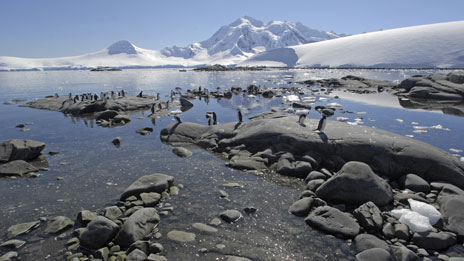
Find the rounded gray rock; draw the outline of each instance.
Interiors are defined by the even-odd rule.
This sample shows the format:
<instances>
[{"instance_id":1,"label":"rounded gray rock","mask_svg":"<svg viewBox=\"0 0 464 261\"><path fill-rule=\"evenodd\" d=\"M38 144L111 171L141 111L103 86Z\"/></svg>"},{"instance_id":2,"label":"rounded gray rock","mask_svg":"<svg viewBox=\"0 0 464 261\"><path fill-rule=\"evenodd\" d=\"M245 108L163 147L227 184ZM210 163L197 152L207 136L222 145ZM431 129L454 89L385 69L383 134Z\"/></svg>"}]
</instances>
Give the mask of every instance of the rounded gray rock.
<instances>
[{"instance_id":1,"label":"rounded gray rock","mask_svg":"<svg viewBox=\"0 0 464 261\"><path fill-rule=\"evenodd\" d=\"M126 189L121 196L120 199L122 201L131 196L137 196L141 193L145 193L152 192L161 193L168 189L174 183L174 177L159 173L149 175L143 176L138 179L127 188Z\"/></svg>"},{"instance_id":2,"label":"rounded gray rock","mask_svg":"<svg viewBox=\"0 0 464 261\"><path fill-rule=\"evenodd\" d=\"M119 229L118 225L109 219L102 216L98 216L92 220L87 226L81 234L79 238L80 240L80 244L85 247L91 249L98 249L102 247L107 243L111 241L117 233Z\"/></svg>"},{"instance_id":3,"label":"rounded gray rock","mask_svg":"<svg viewBox=\"0 0 464 261\"><path fill-rule=\"evenodd\" d=\"M310 197L305 197L301 199L296 201L290 206L289 211L291 213L296 216L303 217L307 216L309 213L311 209L314 199Z\"/></svg>"},{"instance_id":4,"label":"rounded gray rock","mask_svg":"<svg viewBox=\"0 0 464 261\"><path fill-rule=\"evenodd\" d=\"M144 238L150 234L155 226L161 220L155 208L143 208L138 210L129 217L124 224L117 235L114 241L123 248L127 248L133 243Z\"/></svg>"},{"instance_id":5,"label":"rounded gray rock","mask_svg":"<svg viewBox=\"0 0 464 261\"><path fill-rule=\"evenodd\" d=\"M332 207L326 206L321 206L312 211L309 215L305 220L306 223L312 227L316 228L331 234L337 236L348 238L352 238L356 236L360 231L360 227L356 220L352 216L337 209Z\"/></svg>"},{"instance_id":6,"label":"rounded gray rock","mask_svg":"<svg viewBox=\"0 0 464 261\"><path fill-rule=\"evenodd\" d=\"M361 261L373 261L371 260L380 261L394 261L394 260L388 251L384 249L380 248L372 248L361 252L356 255L356 260Z\"/></svg>"},{"instance_id":7,"label":"rounded gray rock","mask_svg":"<svg viewBox=\"0 0 464 261\"><path fill-rule=\"evenodd\" d=\"M400 185L404 188L405 188L409 189L413 191L420 192L429 193L430 191L430 186L427 181L417 175L413 174L408 174L403 176L399 179L399 181Z\"/></svg>"},{"instance_id":8,"label":"rounded gray rock","mask_svg":"<svg viewBox=\"0 0 464 261\"><path fill-rule=\"evenodd\" d=\"M219 216L221 217L220 218L229 223L235 222L236 221L242 217L241 213L237 210L228 210L221 212Z\"/></svg>"},{"instance_id":9,"label":"rounded gray rock","mask_svg":"<svg viewBox=\"0 0 464 261\"><path fill-rule=\"evenodd\" d=\"M375 248L380 248L389 251L390 249L387 243L384 241L373 235L369 234L360 234L356 236L354 240L356 247L360 252L368 249Z\"/></svg>"}]
</instances>

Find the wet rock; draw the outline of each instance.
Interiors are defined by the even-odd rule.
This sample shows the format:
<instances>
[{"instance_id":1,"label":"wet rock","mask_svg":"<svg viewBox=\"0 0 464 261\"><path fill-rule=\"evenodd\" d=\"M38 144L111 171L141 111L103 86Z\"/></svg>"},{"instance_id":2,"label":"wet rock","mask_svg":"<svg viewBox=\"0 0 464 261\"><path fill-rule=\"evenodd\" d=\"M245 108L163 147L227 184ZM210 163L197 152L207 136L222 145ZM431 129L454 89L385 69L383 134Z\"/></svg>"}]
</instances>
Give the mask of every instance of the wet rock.
<instances>
[{"instance_id":1,"label":"wet rock","mask_svg":"<svg viewBox=\"0 0 464 261\"><path fill-rule=\"evenodd\" d=\"M120 114L116 111L112 110L107 110L105 111L100 112L95 115L96 116L96 120L109 120Z\"/></svg>"},{"instance_id":2,"label":"wet rock","mask_svg":"<svg viewBox=\"0 0 464 261\"><path fill-rule=\"evenodd\" d=\"M35 222L30 222L18 224L12 226L8 228L8 238L12 238L23 234L26 234L40 226L40 221L33 221Z\"/></svg>"},{"instance_id":3,"label":"wet rock","mask_svg":"<svg viewBox=\"0 0 464 261\"><path fill-rule=\"evenodd\" d=\"M382 233L385 237L387 239L391 239L395 237L395 231L394 226L390 223L385 223L385 224L382 229Z\"/></svg>"},{"instance_id":4,"label":"wet rock","mask_svg":"<svg viewBox=\"0 0 464 261\"><path fill-rule=\"evenodd\" d=\"M168 231L167 237L171 240L181 243L183 243L195 241L196 236L192 233L177 230L173 230L169 232Z\"/></svg>"},{"instance_id":5,"label":"wet rock","mask_svg":"<svg viewBox=\"0 0 464 261\"><path fill-rule=\"evenodd\" d=\"M144 238L150 234L155 226L160 222L160 218L155 208L142 208L131 215L121 228L115 239L115 243L119 245L124 248L126 248L136 241Z\"/></svg>"},{"instance_id":6,"label":"wet rock","mask_svg":"<svg viewBox=\"0 0 464 261\"><path fill-rule=\"evenodd\" d=\"M394 255L398 261L414 261L419 260L419 257L412 251L406 247L402 246L399 246L393 245L390 247Z\"/></svg>"},{"instance_id":7,"label":"wet rock","mask_svg":"<svg viewBox=\"0 0 464 261\"><path fill-rule=\"evenodd\" d=\"M418 176L414 174L408 174L403 176L399 179L399 184L403 187L401 188L406 188L412 190L412 191L428 193L430 192L430 188L429 184L425 180Z\"/></svg>"},{"instance_id":8,"label":"wet rock","mask_svg":"<svg viewBox=\"0 0 464 261\"><path fill-rule=\"evenodd\" d=\"M11 251L1 256L0 257L0 261L11 261L16 260L17 256L18 258L18 253L14 251Z\"/></svg>"},{"instance_id":9,"label":"wet rock","mask_svg":"<svg viewBox=\"0 0 464 261\"><path fill-rule=\"evenodd\" d=\"M360 234L356 236L354 240L356 247L360 252L368 249L375 248L380 248L385 250L390 251L388 244L384 241L373 235L369 234Z\"/></svg>"},{"instance_id":10,"label":"wet rock","mask_svg":"<svg viewBox=\"0 0 464 261\"><path fill-rule=\"evenodd\" d=\"M173 153L180 157L188 157L192 156L193 153L189 150L185 148L181 147L174 147L172 151L173 151Z\"/></svg>"},{"instance_id":11,"label":"wet rock","mask_svg":"<svg viewBox=\"0 0 464 261\"><path fill-rule=\"evenodd\" d=\"M367 202L362 205L356 209L354 210L353 214L356 218L361 226L368 231L378 231L382 230L383 226L383 219L382 214L379 208L372 202Z\"/></svg>"},{"instance_id":12,"label":"wet rock","mask_svg":"<svg viewBox=\"0 0 464 261\"><path fill-rule=\"evenodd\" d=\"M131 120L129 116L127 115L123 115L119 114L121 115L117 115L113 118L113 122L116 123L125 123L123 124L130 122Z\"/></svg>"},{"instance_id":13,"label":"wet rock","mask_svg":"<svg viewBox=\"0 0 464 261\"><path fill-rule=\"evenodd\" d=\"M253 261L250 259L245 257L235 256L227 256L227 257L226 261Z\"/></svg>"},{"instance_id":14,"label":"wet rock","mask_svg":"<svg viewBox=\"0 0 464 261\"><path fill-rule=\"evenodd\" d=\"M352 216L337 209L332 207L327 206L323 206L317 208L309 214L305 221L310 226L321 230L336 236L351 238L355 237L360 231L360 227L356 220Z\"/></svg>"},{"instance_id":15,"label":"wet rock","mask_svg":"<svg viewBox=\"0 0 464 261\"><path fill-rule=\"evenodd\" d=\"M144 127L146 128L141 128L136 130L136 133L140 134L144 136L149 135L153 132L153 128L149 127Z\"/></svg>"},{"instance_id":16,"label":"wet rock","mask_svg":"<svg viewBox=\"0 0 464 261\"><path fill-rule=\"evenodd\" d=\"M242 217L241 213L237 210L228 210L221 212L220 215L219 215L221 219L229 223L235 222L236 221Z\"/></svg>"},{"instance_id":17,"label":"wet rock","mask_svg":"<svg viewBox=\"0 0 464 261\"><path fill-rule=\"evenodd\" d=\"M145 207L153 207L157 205L160 201L161 200L161 196L159 193L153 192L149 192L151 193L142 193L141 192L140 197L143 202Z\"/></svg>"},{"instance_id":18,"label":"wet rock","mask_svg":"<svg viewBox=\"0 0 464 261\"><path fill-rule=\"evenodd\" d=\"M142 251L138 249L135 249L127 255L126 260L127 261L145 261L147 259L147 255Z\"/></svg>"},{"instance_id":19,"label":"wet rock","mask_svg":"<svg viewBox=\"0 0 464 261\"><path fill-rule=\"evenodd\" d=\"M116 137L116 138L112 140L113 145L118 146L121 144L121 137Z\"/></svg>"},{"instance_id":20,"label":"wet rock","mask_svg":"<svg viewBox=\"0 0 464 261\"><path fill-rule=\"evenodd\" d=\"M105 247L97 250L93 253L94 258L100 259L105 261L108 260L108 255L109 257L110 252L108 248L109 247Z\"/></svg>"},{"instance_id":21,"label":"wet rock","mask_svg":"<svg viewBox=\"0 0 464 261\"><path fill-rule=\"evenodd\" d=\"M250 158L248 159L244 159L232 160L228 163L226 165L232 168L242 170L260 170L267 169L267 168L264 162L254 160Z\"/></svg>"},{"instance_id":22,"label":"wet rock","mask_svg":"<svg viewBox=\"0 0 464 261\"><path fill-rule=\"evenodd\" d=\"M323 179L314 179L316 180L312 180L307 183L306 190L314 191L315 192L321 185L325 183L325 180Z\"/></svg>"},{"instance_id":23,"label":"wet rock","mask_svg":"<svg viewBox=\"0 0 464 261\"><path fill-rule=\"evenodd\" d=\"M359 205L369 201L371 201L378 206L384 206L388 204L393 200L393 196L391 188L389 184L372 172L371 168L365 163L352 161L345 164L339 172L318 188L316 192L317 196L327 201L338 202L355 205Z\"/></svg>"},{"instance_id":24,"label":"wet rock","mask_svg":"<svg viewBox=\"0 0 464 261\"><path fill-rule=\"evenodd\" d=\"M311 171L305 179L306 184L307 183L312 180L320 179L324 180L327 179L326 175L318 171Z\"/></svg>"},{"instance_id":25,"label":"wet rock","mask_svg":"<svg viewBox=\"0 0 464 261\"><path fill-rule=\"evenodd\" d=\"M8 140L0 143L0 163L5 163L10 161L19 160L29 161L34 159L39 156L41 152L45 147L45 143L37 141L31 140L27 140L14 139Z\"/></svg>"},{"instance_id":26,"label":"wet rock","mask_svg":"<svg viewBox=\"0 0 464 261\"><path fill-rule=\"evenodd\" d=\"M180 98L179 101L182 107L193 107L193 103L192 103L186 99L184 98Z\"/></svg>"},{"instance_id":27,"label":"wet rock","mask_svg":"<svg viewBox=\"0 0 464 261\"><path fill-rule=\"evenodd\" d=\"M91 249L100 249L113 239L119 229L118 225L109 219L102 216L98 216L92 220L81 234L79 238L82 246Z\"/></svg>"},{"instance_id":28,"label":"wet rock","mask_svg":"<svg viewBox=\"0 0 464 261\"><path fill-rule=\"evenodd\" d=\"M448 80L453 83L460 84L464 84L464 74L463 72L456 71L449 73L447 76Z\"/></svg>"},{"instance_id":29,"label":"wet rock","mask_svg":"<svg viewBox=\"0 0 464 261\"><path fill-rule=\"evenodd\" d=\"M311 209L314 199L310 197L305 197L295 202L290 206L289 211L291 213L296 216L303 217L307 216L309 213Z\"/></svg>"},{"instance_id":30,"label":"wet rock","mask_svg":"<svg viewBox=\"0 0 464 261\"><path fill-rule=\"evenodd\" d=\"M17 249L24 245L26 242L26 241L14 239L15 240L9 240L1 244L0 243L0 247L8 248L13 249Z\"/></svg>"},{"instance_id":31,"label":"wet rock","mask_svg":"<svg viewBox=\"0 0 464 261\"><path fill-rule=\"evenodd\" d=\"M147 259L147 261L167 261L167 258L163 256L155 254L150 254Z\"/></svg>"},{"instance_id":32,"label":"wet rock","mask_svg":"<svg viewBox=\"0 0 464 261\"><path fill-rule=\"evenodd\" d=\"M193 223L192 226L194 228L201 231L210 233L214 233L218 231L217 229L211 226L201 223Z\"/></svg>"},{"instance_id":33,"label":"wet rock","mask_svg":"<svg viewBox=\"0 0 464 261\"><path fill-rule=\"evenodd\" d=\"M356 255L356 260L361 261L370 261L374 260L379 261L394 261L390 254L387 250L380 248L372 248L361 252Z\"/></svg>"},{"instance_id":34,"label":"wet rock","mask_svg":"<svg viewBox=\"0 0 464 261\"><path fill-rule=\"evenodd\" d=\"M119 207L115 206L111 206L104 209L105 217L109 218L111 220L115 220L123 214L123 213Z\"/></svg>"},{"instance_id":35,"label":"wet rock","mask_svg":"<svg viewBox=\"0 0 464 261\"><path fill-rule=\"evenodd\" d=\"M53 218L49 221L45 230L45 233L57 234L62 232L67 229L71 228L74 224L74 223L70 218L63 216L58 216Z\"/></svg>"},{"instance_id":36,"label":"wet rock","mask_svg":"<svg viewBox=\"0 0 464 261\"><path fill-rule=\"evenodd\" d=\"M456 235L452 233L448 232L433 232L429 231L429 232L414 233L411 241L416 245L422 248L429 250L440 250L445 249L455 244L456 244L457 240Z\"/></svg>"},{"instance_id":37,"label":"wet rock","mask_svg":"<svg viewBox=\"0 0 464 261\"><path fill-rule=\"evenodd\" d=\"M443 221L444 219L445 228L450 231L456 233L459 238L462 239L464 238L464 210L462 206L464 206L464 196L442 196L440 199L440 205L442 217Z\"/></svg>"},{"instance_id":38,"label":"wet rock","mask_svg":"<svg viewBox=\"0 0 464 261\"><path fill-rule=\"evenodd\" d=\"M250 206L251 207L246 207L242 210L244 210L246 214L251 215L257 212L257 208Z\"/></svg>"},{"instance_id":39,"label":"wet rock","mask_svg":"<svg viewBox=\"0 0 464 261\"><path fill-rule=\"evenodd\" d=\"M407 225L403 224L399 223L401 224L395 224L394 226L395 236L396 238L404 240L409 241L410 237L409 229Z\"/></svg>"},{"instance_id":40,"label":"wet rock","mask_svg":"<svg viewBox=\"0 0 464 261\"><path fill-rule=\"evenodd\" d=\"M164 174L156 173L150 175L142 176L128 187L121 195L120 200L123 201L127 198L131 196L137 196L142 193L147 193L152 192L161 193L168 189L174 183L174 177L170 176Z\"/></svg>"},{"instance_id":41,"label":"wet rock","mask_svg":"<svg viewBox=\"0 0 464 261\"><path fill-rule=\"evenodd\" d=\"M0 177L5 176L22 176L28 173L33 172L37 172L39 169L35 167L27 162L22 160L15 160L10 162L3 164L0 165Z\"/></svg>"},{"instance_id":42,"label":"wet rock","mask_svg":"<svg viewBox=\"0 0 464 261\"><path fill-rule=\"evenodd\" d=\"M79 212L77 216L77 219L80 225L84 227L95 218L97 217L97 214L88 210L83 210Z\"/></svg>"}]
</instances>

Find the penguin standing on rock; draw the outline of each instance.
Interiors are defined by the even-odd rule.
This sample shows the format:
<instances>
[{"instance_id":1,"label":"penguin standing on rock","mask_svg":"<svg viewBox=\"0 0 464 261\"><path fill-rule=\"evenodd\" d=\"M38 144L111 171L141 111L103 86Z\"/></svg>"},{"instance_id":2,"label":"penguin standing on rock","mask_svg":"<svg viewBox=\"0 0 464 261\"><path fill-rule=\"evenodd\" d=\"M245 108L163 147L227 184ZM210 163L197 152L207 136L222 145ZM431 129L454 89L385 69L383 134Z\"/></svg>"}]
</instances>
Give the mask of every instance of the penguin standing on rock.
<instances>
[{"instance_id":1,"label":"penguin standing on rock","mask_svg":"<svg viewBox=\"0 0 464 261\"><path fill-rule=\"evenodd\" d=\"M181 119L176 115L175 114L174 118L178 124L182 123Z\"/></svg>"},{"instance_id":2,"label":"penguin standing on rock","mask_svg":"<svg viewBox=\"0 0 464 261\"><path fill-rule=\"evenodd\" d=\"M302 126L304 126L304 122L306 118L306 114L301 114L299 117L298 123Z\"/></svg>"},{"instance_id":3,"label":"penguin standing on rock","mask_svg":"<svg viewBox=\"0 0 464 261\"><path fill-rule=\"evenodd\" d=\"M139 91L141 92L136 96L142 98L143 96L143 91Z\"/></svg>"},{"instance_id":4,"label":"penguin standing on rock","mask_svg":"<svg viewBox=\"0 0 464 261\"><path fill-rule=\"evenodd\" d=\"M156 113L155 112L155 104L156 103L152 104L151 109L152 114Z\"/></svg>"},{"instance_id":5,"label":"penguin standing on rock","mask_svg":"<svg viewBox=\"0 0 464 261\"><path fill-rule=\"evenodd\" d=\"M212 114L209 112L206 113L206 117L208 120L208 126L211 126L212 124Z\"/></svg>"},{"instance_id":6,"label":"penguin standing on rock","mask_svg":"<svg viewBox=\"0 0 464 261\"><path fill-rule=\"evenodd\" d=\"M215 112L212 112L213 121L213 125L217 125L218 124L216 114Z\"/></svg>"},{"instance_id":7,"label":"penguin standing on rock","mask_svg":"<svg viewBox=\"0 0 464 261\"><path fill-rule=\"evenodd\" d=\"M323 132L325 128L326 124L326 118L334 115L335 109L333 108L323 108L325 109L321 109L322 118L320 120L317 127L316 131Z\"/></svg>"},{"instance_id":8,"label":"penguin standing on rock","mask_svg":"<svg viewBox=\"0 0 464 261\"><path fill-rule=\"evenodd\" d=\"M160 100L160 95L161 94L157 93L156 100Z\"/></svg>"},{"instance_id":9,"label":"penguin standing on rock","mask_svg":"<svg viewBox=\"0 0 464 261\"><path fill-rule=\"evenodd\" d=\"M238 122L241 123L243 122L243 118L242 114L240 110L238 110Z\"/></svg>"}]
</instances>

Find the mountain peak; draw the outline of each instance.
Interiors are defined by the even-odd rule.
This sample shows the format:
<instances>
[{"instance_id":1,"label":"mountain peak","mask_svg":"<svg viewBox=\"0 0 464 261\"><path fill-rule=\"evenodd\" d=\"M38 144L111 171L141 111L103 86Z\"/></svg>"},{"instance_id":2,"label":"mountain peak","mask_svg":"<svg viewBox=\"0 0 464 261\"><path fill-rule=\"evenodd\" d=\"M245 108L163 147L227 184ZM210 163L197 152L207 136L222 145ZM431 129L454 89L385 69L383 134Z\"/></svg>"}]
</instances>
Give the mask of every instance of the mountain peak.
<instances>
[{"instance_id":1,"label":"mountain peak","mask_svg":"<svg viewBox=\"0 0 464 261\"><path fill-rule=\"evenodd\" d=\"M130 42L126 40L121 40L117 42L108 47L108 54L111 55L119 54L123 53L128 54L137 54L137 52L134 45Z\"/></svg>"},{"instance_id":2,"label":"mountain peak","mask_svg":"<svg viewBox=\"0 0 464 261\"><path fill-rule=\"evenodd\" d=\"M233 23L229 24L229 25L234 27L243 24L248 24L252 25L256 27L261 27L265 24L261 21L260 21L248 16L244 16L234 21Z\"/></svg>"}]
</instances>

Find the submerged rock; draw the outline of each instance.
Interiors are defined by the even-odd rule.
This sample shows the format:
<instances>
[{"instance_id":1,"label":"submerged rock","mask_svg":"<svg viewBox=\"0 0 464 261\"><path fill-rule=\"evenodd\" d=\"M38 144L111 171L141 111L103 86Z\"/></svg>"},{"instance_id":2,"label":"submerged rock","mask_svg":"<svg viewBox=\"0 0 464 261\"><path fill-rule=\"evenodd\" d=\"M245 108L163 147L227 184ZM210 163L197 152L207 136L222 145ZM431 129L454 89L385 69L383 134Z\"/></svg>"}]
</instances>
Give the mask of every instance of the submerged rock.
<instances>
[{"instance_id":1,"label":"submerged rock","mask_svg":"<svg viewBox=\"0 0 464 261\"><path fill-rule=\"evenodd\" d=\"M191 233L183 231L175 230L173 230L167 233L167 237L171 240L182 243L190 242L195 241L196 236L195 235L194 233Z\"/></svg>"},{"instance_id":2,"label":"submerged rock","mask_svg":"<svg viewBox=\"0 0 464 261\"><path fill-rule=\"evenodd\" d=\"M70 218L63 216L59 216L52 218L48 223L47 228L46 226L45 233L47 233L56 234L62 232L67 229L68 229L74 225L74 223Z\"/></svg>"},{"instance_id":3,"label":"submerged rock","mask_svg":"<svg viewBox=\"0 0 464 261\"><path fill-rule=\"evenodd\" d=\"M174 183L174 177L170 176L164 174L157 173L149 175L143 176L138 179L127 188L121 195L120 200L123 201L127 198L131 196L137 196L142 193L146 193L151 192L161 193L168 189Z\"/></svg>"},{"instance_id":4,"label":"submerged rock","mask_svg":"<svg viewBox=\"0 0 464 261\"><path fill-rule=\"evenodd\" d=\"M37 172L39 169L35 167L27 162L22 160L15 160L10 162L3 164L0 165L0 177L5 176L22 176L25 174L32 172Z\"/></svg>"},{"instance_id":5,"label":"submerged rock","mask_svg":"<svg viewBox=\"0 0 464 261\"><path fill-rule=\"evenodd\" d=\"M236 221L242 217L242 214L237 210L227 210L222 212L221 211L220 215L219 215L221 219L229 223L235 222Z\"/></svg>"},{"instance_id":6,"label":"submerged rock","mask_svg":"<svg viewBox=\"0 0 464 261\"><path fill-rule=\"evenodd\" d=\"M185 148L181 147L174 147L172 151L173 151L173 153L180 157L190 157L193 153L189 150Z\"/></svg>"},{"instance_id":7,"label":"submerged rock","mask_svg":"<svg viewBox=\"0 0 464 261\"><path fill-rule=\"evenodd\" d=\"M121 228L115 239L115 243L119 245L124 248L128 247L137 240L141 240L148 236L152 231L155 226L160 222L160 218L155 208L142 208L131 215Z\"/></svg>"},{"instance_id":8,"label":"submerged rock","mask_svg":"<svg viewBox=\"0 0 464 261\"><path fill-rule=\"evenodd\" d=\"M30 222L18 224L12 226L8 228L8 238L12 238L20 235L28 233L33 230L40 226L40 221L33 221L35 222Z\"/></svg>"}]
</instances>

